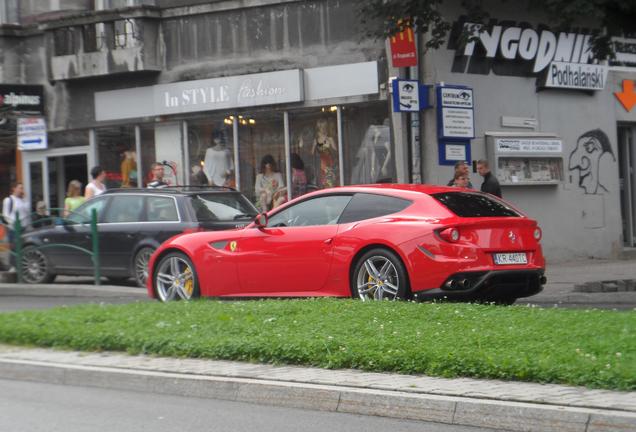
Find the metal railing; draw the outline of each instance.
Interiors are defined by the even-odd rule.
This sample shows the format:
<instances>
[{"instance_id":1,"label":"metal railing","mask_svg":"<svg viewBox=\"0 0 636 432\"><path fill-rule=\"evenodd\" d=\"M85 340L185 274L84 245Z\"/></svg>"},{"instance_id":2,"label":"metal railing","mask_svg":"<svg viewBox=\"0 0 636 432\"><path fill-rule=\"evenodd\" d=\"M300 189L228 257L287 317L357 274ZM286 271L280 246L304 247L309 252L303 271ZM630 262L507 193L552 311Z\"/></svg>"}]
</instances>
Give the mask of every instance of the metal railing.
<instances>
[{"instance_id":1,"label":"metal railing","mask_svg":"<svg viewBox=\"0 0 636 432\"><path fill-rule=\"evenodd\" d=\"M91 213L90 224L91 250L75 245L67 243L54 243L43 245L28 245L38 250L55 247L64 247L78 250L87 254L90 256L93 264L94 281L95 285L101 285L99 241L96 209L92 209ZM0 213L0 222L7 232L5 238L9 238L9 232L13 233L13 243L9 243L9 256L15 260L15 265L18 284L23 282L23 236L26 227L23 227L19 215L17 215L13 225L7 224L4 217ZM41 227L47 224L53 225L64 224L68 222L78 223L73 220L57 216L49 216L38 219L37 222ZM61 213L65 209L50 209Z\"/></svg>"}]
</instances>

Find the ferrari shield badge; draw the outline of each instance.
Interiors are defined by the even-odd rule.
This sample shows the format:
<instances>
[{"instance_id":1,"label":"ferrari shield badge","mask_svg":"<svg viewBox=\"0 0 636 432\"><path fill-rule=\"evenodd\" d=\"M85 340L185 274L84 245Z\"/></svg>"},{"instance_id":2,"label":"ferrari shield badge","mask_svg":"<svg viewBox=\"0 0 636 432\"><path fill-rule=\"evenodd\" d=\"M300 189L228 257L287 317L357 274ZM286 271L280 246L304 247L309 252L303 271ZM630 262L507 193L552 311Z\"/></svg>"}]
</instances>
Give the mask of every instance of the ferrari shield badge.
<instances>
[{"instance_id":1,"label":"ferrari shield badge","mask_svg":"<svg viewBox=\"0 0 636 432\"><path fill-rule=\"evenodd\" d=\"M236 250L237 246L237 242L235 241L231 241L230 244L230 249L233 253Z\"/></svg>"}]
</instances>

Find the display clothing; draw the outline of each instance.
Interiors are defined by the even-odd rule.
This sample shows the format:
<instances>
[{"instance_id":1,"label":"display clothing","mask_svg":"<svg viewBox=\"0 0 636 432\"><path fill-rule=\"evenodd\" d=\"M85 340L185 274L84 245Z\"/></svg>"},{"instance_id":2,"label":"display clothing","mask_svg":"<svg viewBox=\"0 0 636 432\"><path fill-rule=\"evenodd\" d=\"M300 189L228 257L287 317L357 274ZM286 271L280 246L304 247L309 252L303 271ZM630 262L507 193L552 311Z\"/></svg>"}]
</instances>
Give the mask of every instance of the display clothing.
<instances>
[{"instance_id":1,"label":"display clothing","mask_svg":"<svg viewBox=\"0 0 636 432\"><path fill-rule=\"evenodd\" d=\"M361 145L356 155L356 161L352 171L351 184L367 184L376 182L387 179L392 179L394 175L391 163L392 157L390 143L390 130L389 126L379 125L370 125L366 132Z\"/></svg>"},{"instance_id":2,"label":"display clothing","mask_svg":"<svg viewBox=\"0 0 636 432\"><path fill-rule=\"evenodd\" d=\"M224 186L229 173L233 170L233 162L228 150L219 145L212 146L206 150L204 161L204 172L211 185Z\"/></svg>"},{"instance_id":3,"label":"display clothing","mask_svg":"<svg viewBox=\"0 0 636 432\"><path fill-rule=\"evenodd\" d=\"M82 196L76 196L74 197L66 197L64 201L64 206L65 212L71 213L85 201L85 198Z\"/></svg>"},{"instance_id":4,"label":"display clothing","mask_svg":"<svg viewBox=\"0 0 636 432\"><path fill-rule=\"evenodd\" d=\"M101 194L106 191L106 186L102 184L97 184L93 181L87 184L86 189L87 190L89 190L93 192L92 197L97 196Z\"/></svg>"},{"instance_id":5,"label":"display clothing","mask_svg":"<svg viewBox=\"0 0 636 432\"><path fill-rule=\"evenodd\" d=\"M121 187L127 187L136 186L137 182L137 164L134 158L136 153L127 151L125 153L125 157L120 166L120 171L122 176L122 180Z\"/></svg>"},{"instance_id":6,"label":"display clothing","mask_svg":"<svg viewBox=\"0 0 636 432\"><path fill-rule=\"evenodd\" d=\"M496 177L492 175L492 172L488 172L484 177L484 180L481 186L481 191L484 192L489 193L498 197L501 198L502 196L500 185Z\"/></svg>"},{"instance_id":7,"label":"display clothing","mask_svg":"<svg viewBox=\"0 0 636 432\"><path fill-rule=\"evenodd\" d=\"M272 209L272 200L274 195L280 188L284 186L283 178L281 172L275 172L268 174L258 173L255 184L255 194L259 210L263 212Z\"/></svg>"},{"instance_id":8,"label":"display clothing","mask_svg":"<svg viewBox=\"0 0 636 432\"><path fill-rule=\"evenodd\" d=\"M323 137L321 142L318 138L315 141L315 147L319 156L320 164L320 168L319 183L322 188L326 188L333 187L338 185L338 176L337 155L334 148L335 146L331 137Z\"/></svg>"}]
</instances>

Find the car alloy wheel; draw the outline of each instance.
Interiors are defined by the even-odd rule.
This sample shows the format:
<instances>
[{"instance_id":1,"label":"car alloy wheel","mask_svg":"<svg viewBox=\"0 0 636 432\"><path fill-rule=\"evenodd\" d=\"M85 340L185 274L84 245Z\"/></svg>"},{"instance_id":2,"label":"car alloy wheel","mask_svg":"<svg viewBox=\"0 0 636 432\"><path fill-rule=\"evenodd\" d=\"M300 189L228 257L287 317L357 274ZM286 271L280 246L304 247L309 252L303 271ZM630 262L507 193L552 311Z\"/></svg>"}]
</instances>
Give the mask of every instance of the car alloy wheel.
<instances>
[{"instance_id":1,"label":"car alloy wheel","mask_svg":"<svg viewBox=\"0 0 636 432\"><path fill-rule=\"evenodd\" d=\"M22 278L26 283L35 284L52 282L55 276L50 273L48 260L44 254L40 250L32 246L24 249L22 255Z\"/></svg>"},{"instance_id":2,"label":"car alloy wheel","mask_svg":"<svg viewBox=\"0 0 636 432\"><path fill-rule=\"evenodd\" d=\"M181 253L173 252L162 258L158 265L154 278L156 293L159 299L164 302L181 299L188 300L195 298L199 296L199 290L197 278L194 268L188 257Z\"/></svg>"},{"instance_id":3,"label":"car alloy wheel","mask_svg":"<svg viewBox=\"0 0 636 432\"><path fill-rule=\"evenodd\" d=\"M375 249L364 254L358 262L355 269L353 281L356 285L352 287L353 294L364 301L371 300L393 300L406 298L407 288L407 279L403 264L395 254L385 249Z\"/></svg>"},{"instance_id":4,"label":"car alloy wheel","mask_svg":"<svg viewBox=\"0 0 636 432\"><path fill-rule=\"evenodd\" d=\"M155 249L150 247L144 247L139 250L135 256L134 263L134 271L135 279L139 287L145 287L147 282L148 274L148 267L149 261Z\"/></svg>"}]
</instances>

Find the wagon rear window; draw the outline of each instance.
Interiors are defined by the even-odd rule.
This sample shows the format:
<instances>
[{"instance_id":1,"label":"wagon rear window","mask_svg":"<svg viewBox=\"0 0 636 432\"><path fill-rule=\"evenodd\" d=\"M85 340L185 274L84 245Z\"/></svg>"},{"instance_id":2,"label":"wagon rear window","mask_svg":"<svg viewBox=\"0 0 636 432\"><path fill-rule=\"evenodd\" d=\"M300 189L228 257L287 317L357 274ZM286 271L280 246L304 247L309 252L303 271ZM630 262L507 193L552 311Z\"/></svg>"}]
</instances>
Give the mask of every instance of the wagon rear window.
<instances>
[{"instance_id":1,"label":"wagon rear window","mask_svg":"<svg viewBox=\"0 0 636 432\"><path fill-rule=\"evenodd\" d=\"M491 198L485 195L462 192L445 192L432 195L435 199L446 207L456 215L462 217L520 217L521 215L516 211L502 202Z\"/></svg>"}]
</instances>

